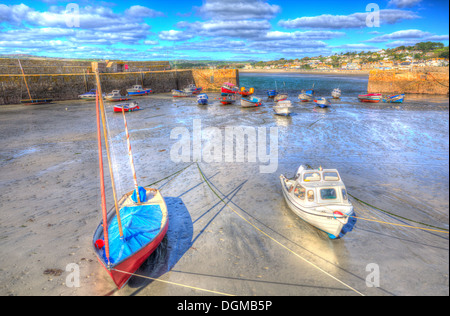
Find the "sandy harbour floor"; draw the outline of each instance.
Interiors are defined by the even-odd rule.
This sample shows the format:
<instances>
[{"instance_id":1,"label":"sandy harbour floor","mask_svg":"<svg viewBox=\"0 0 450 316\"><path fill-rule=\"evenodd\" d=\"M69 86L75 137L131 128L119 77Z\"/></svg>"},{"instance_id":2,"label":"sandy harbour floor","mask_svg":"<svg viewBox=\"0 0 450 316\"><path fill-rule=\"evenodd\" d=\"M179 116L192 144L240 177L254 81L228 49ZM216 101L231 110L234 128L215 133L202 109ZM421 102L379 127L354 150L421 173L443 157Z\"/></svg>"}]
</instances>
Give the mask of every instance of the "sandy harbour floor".
<instances>
[{"instance_id":1,"label":"sandy harbour floor","mask_svg":"<svg viewBox=\"0 0 450 316\"><path fill-rule=\"evenodd\" d=\"M187 166L190 162L172 162L170 152L177 140L169 137L175 127L185 127L192 132L194 119L200 120L202 128L217 127L222 131L229 126L278 128L278 165L274 173L260 173L261 162L200 162L200 166L217 191L229 202L233 210L222 203L203 181L195 163L177 176L158 183L169 209L169 231L160 248L137 272L149 278L133 277L125 288L118 291L96 259L92 246L92 235L101 219L97 145L96 140L95 103L87 101L68 101L36 106L12 105L0 106L0 295L209 295L222 293L247 296L358 295L388 296L393 295L449 295L449 240L446 234L359 220L353 230L339 240L331 240L322 232L299 219L287 206L283 198L279 181L279 174L292 176L300 164L338 169L350 194L374 206L405 217L448 229L449 215L449 98L413 99L400 106L387 104L367 105L349 99L335 100L329 110L316 109L313 105L294 102L295 109L291 118L273 115L272 102L264 100L264 106L254 109L241 109L238 105L221 106L210 93L210 105L198 106L194 98L174 100L168 93L139 98L142 110L127 114L139 184L146 185L161 179ZM108 104L108 122L112 139L120 194L133 189L127 155L122 149L124 138L122 116L113 114ZM417 225L381 212L351 198L357 216L399 224ZM80 269L80 287L69 287L67 266L73 263ZM368 287L366 283L374 266L379 267L379 287ZM112 193L106 177L108 208L112 207Z\"/></svg>"}]
</instances>

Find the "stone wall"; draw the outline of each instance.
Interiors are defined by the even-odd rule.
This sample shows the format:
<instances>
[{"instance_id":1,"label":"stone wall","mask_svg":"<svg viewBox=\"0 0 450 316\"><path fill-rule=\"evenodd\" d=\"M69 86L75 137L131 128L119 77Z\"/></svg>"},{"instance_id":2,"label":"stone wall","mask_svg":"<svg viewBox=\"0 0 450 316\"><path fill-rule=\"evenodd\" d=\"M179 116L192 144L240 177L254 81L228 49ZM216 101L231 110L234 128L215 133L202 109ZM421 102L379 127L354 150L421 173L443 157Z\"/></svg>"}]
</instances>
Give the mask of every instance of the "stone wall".
<instances>
[{"instance_id":1,"label":"stone wall","mask_svg":"<svg viewBox=\"0 0 450 316\"><path fill-rule=\"evenodd\" d=\"M126 94L126 90L137 83L145 88L150 88L156 93L160 93L169 92L173 89L181 89L194 82L198 86L203 87L205 91L217 91L223 83L227 81L238 84L238 70L230 69L228 70L182 70L135 72L113 73L104 73L100 74L100 78L103 92L110 92L116 89L121 90L121 94ZM93 74L83 73L79 74L29 74L25 76L31 95L33 99L45 98L52 99L55 101L77 99L79 95L95 88L95 78ZM7 104L18 104L23 99L29 99L28 93L24 81L24 76L18 74L0 75L0 105ZM213 79L211 83L211 76L215 76Z\"/></svg>"},{"instance_id":2,"label":"stone wall","mask_svg":"<svg viewBox=\"0 0 450 316\"><path fill-rule=\"evenodd\" d=\"M441 67L437 68L433 68L409 71L387 70L372 70L369 75L368 93L399 93L422 94L435 94L446 95L449 91L449 73L448 68Z\"/></svg>"},{"instance_id":3,"label":"stone wall","mask_svg":"<svg viewBox=\"0 0 450 316\"><path fill-rule=\"evenodd\" d=\"M73 74L92 73L91 61L85 61L50 59L21 59L20 61L26 75L27 74ZM108 61L99 62L99 70L104 73L121 72L160 71L171 69L169 61L122 61L112 60ZM0 74L22 74L18 60L9 58L0 58ZM128 66L128 70L124 69L126 64Z\"/></svg>"},{"instance_id":4,"label":"stone wall","mask_svg":"<svg viewBox=\"0 0 450 316\"><path fill-rule=\"evenodd\" d=\"M230 82L239 86L239 71L236 69L194 69L192 71L193 75L196 85L202 88L207 91L219 91L221 87L224 82Z\"/></svg>"}]
</instances>

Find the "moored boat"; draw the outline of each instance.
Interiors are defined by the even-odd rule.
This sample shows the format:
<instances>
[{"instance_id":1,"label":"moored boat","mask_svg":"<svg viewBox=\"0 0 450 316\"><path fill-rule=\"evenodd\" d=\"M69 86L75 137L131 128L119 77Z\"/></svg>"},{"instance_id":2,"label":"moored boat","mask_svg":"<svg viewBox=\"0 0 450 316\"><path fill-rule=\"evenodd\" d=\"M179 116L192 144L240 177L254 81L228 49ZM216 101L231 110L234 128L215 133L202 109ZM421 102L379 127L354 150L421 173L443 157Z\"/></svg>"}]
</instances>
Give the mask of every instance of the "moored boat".
<instances>
[{"instance_id":1,"label":"moored boat","mask_svg":"<svg viewBox=\"0 0 450 316\"><path fill-rule=\"evenodd\" d=\"M282 175L280 177L282 191L288 206L296 215L310 224L327 233L331 239L342 237L346 232L351 231L356 221L354 218L350 221L350 217L354 217L353 207L349 200L345 185L336 169L306 169L304 166L300 166L294 179L289 179Z\"/></svg>"},{"instance_id":2,"label":"moored boat","mask_svg":"<svg viewBox=\"0 0 450 316\"><path fill-rule=\"evenodd\" d=\"M341 90L339 88L335 88L331 93L331 96L335 99L339 99L341 95Z\"/></svg>"},{"instance_id":3,"label":"moored boat","mask_svg":"<svg viewBox=\"0 0 450 316\"><path fill-rule=\"evenodd\" d=\"M221 96L219 99L220 103L224 105L231 104L235 103L237 99L235 94L226 94L225 96Z\"/></svg>"},{"instance_id":4,"label":"moored boat","mask_svg":"<svg viewBox=\"0 0 450 316\"><path fill-rule=\"evenodd\" d=\"M152 89L145 89L140 85L134 85L132 88L128 89L127 90L128 95L139 96L146 95L150 93L152 93Z\"/></svg>"},{"instance_id":5,"label":"moored boat","mask_svg":"<svg viewBox=\"0 0 450 316\"><path fill-rule=\"evenodd\" d=\"M122 96L120 92L120 90L113 90L112 92L107 94L105 97L106 100L112 102L127 101L132 99L127 96Z\"/></svg>"},{"instance_id":6,"label":"moored boat","mask_svg":"<svg viewBox=\"0 0 450 316\"><path fill-rule=\"evenodd\" d=\"M237 93L240 94L242 96L247 97L253 94L254 92L254 88L252 87L248 90L245 89L245 87L241 87L240 91Z\"/></svg>"},{"instance_id":7,"label":"moored boat","mask_svg":"<svg viewBox=\"0 0 450 316\"><path fill-rule=\"evenodd\" d=\"M222 85L221 90L222 93L231 94L235 94L239 92L239 91L235 84L227 82L226 82Z\"/></svg>"},{"instance_id":8,"label":"moored boat","mask_svg":"<svg viewBox=\"0 0 450 316\"><path fill-rule=\"evenodd\" d=\"M370 94L358 95L358 98L360 102L363 102L376 103L380 102L382 98L382 94L378 93L373 93L375 94Z\"/></svg>"},{"instance_id":9,"label":"moored boat","mask_svg":"<svg viewBox=\"0 0 450 316\"><path fill-rule=\"evenodd\" d=\"M256 97L251 97L253 98L241 98L241 107L245 108L250 107L257 107L262 105L262 101L261 99Z\"/></svg>"},{"instance_id":10,"label":"moored boat","mask_svg":"<svg viewBox=\"0 0 450 316\"><path fill-rule=\"evenodd\" d=\"M54 100L50 99L25 99L20 101L22 104L31 105L45 104L50 103Z\"/></svg>"},{"instance_id":11,"label":"moored boat","mask_svg":"<svg viewBox=\"0 0 450 316\"><path fill-rule=\"evenodd\" d=\"M135 111L140 109L138 103L136 102L132 102L130 103L115 105L113 109L115 113L122 112L122 107L125 112L130 112Z\"/></svg>"},{"instance_id":12,"label":"moored boat","mask_svg":"<svg viewBox=\"0 0 450 316\"><path fill-rule=\"evenodd\" d=\"M188 85L185 89L184 87L183 92L189 93L192 94L197 94L201 92L202 90L202 88L200 87L196 87L196 85L195 84L192 84Z\"/></svg>"},{"instance_id":13,"label":"moored boat","mask_svg":"<svg viewBox=\"0 0 450 316\"><path fill-rule=\"evenodd\" d=\"M268 99L269 98L274 98L277 94L278 96L278 94L277 90L267 90Z\"/></svg>"},{"instance_id":14,"label":"moored boat","mask_svg":"<svg viewBox=\"0 0 450 316\"><path fill-rule=\"evenodd\" d=\"M95 100L96 96L96 89L91 89L90 91L85 93L78 96L78 98L85 100ZM104 93L103 95L102 93L103 97L105 97Z\"/></svg>"},{"instance_id":15,"label":"moored boat","mask_svg":"<svg viewBox=\"0 0 450 316\"><path fill-rule=\"evenodd\" d=\"M173 89L171 92L173 97L190 97L194 95L191 92L187 92L179 90Z\"/></svg>"},{"instance_id":16,"label":"moored boat","mask_svg":"<svg viewBox=\"0 0 450 316\"><path fill-rule=\"evenodd\" d=\"M285 100L288 98L288 94L286 93L281 93L277 94L274 98L274 101L277 102Z\"/></svg>"},{"instance_id":17,"label":"moored boat","mask_svg":"<svg viewBox=\"0 0 450 316\"><path fill-rule=\"evenodd\" d=\"M208 103L208 98L207 94L203 93L198 95L197 100L198 104L203 105L209 104Z\"/></svg>"},{"instance_id":18,"label":"moored boat","mask_svg":"<svg viewBox=\"0 0 450 316\"><path fill-rule=\"evenodd\" d=\"M398 95L394 95L386 96L385 100L384 98L383 101L383 102L388 103L403 103L405 95L406 94L400 94Z\"/></svg>"},{"instance_id":19,"label":"moored boat","mask_svg":"<svg viewBox=\"0 0 450 316\"><path fill-rule=\"evenodd\" d=\"M135 190L129 192L117 201L113 171L108 143L108 132L105 121L105 109L102 98L96 98L97 134L100 177L100 184L102 220L93 234L92 245L98 260L105 269L119 289L123 287L134 273L153 252L157 249L167 232L169 219L166 204L159 190L151 188L145 188L138 186L131 148L130 138L125 115L123 115L130 164L133 175ZM107 213L106 204L105 182L102 149L102 134L100 116L102 116L103 136L107 153L110 176L114 200L114 207ZM99 92L101 93L99 74L96 70L96 79Z\"/></svg>"},{"instance_id":20,"label":"moored boat","mask_svg":"<svg viewBox=\"0 0 450 316\"><path fill-rule=\"evenodd\" d=\"M300 93L298 96L299 100L302 102L308 102L312 100L313 100L313 96L309 94L305 93Z\"/></svg>"},{"instance_id":21,"label":"moored boat","mask_svg":"<svg viewBox=\"0 0 450 316\"><path fill-rule=\"evenodd\" d=\"M273 109L277 115L289 115L292 111L293 106L290 100L282 100L284 101L279 101L275 106L274 104Z\"/></svg>"},{"instance_id":22,"label":"moored boat","mask_svg":"<svg viewBox=\"0 0 450 316\"><path fill-rule=\"evenodd\" d=\"M318 106L324 108L329 106L330 104L330 103L326 98L322 97L323 98L314 99L314 103Z\"/></svg>"}]
</instances>

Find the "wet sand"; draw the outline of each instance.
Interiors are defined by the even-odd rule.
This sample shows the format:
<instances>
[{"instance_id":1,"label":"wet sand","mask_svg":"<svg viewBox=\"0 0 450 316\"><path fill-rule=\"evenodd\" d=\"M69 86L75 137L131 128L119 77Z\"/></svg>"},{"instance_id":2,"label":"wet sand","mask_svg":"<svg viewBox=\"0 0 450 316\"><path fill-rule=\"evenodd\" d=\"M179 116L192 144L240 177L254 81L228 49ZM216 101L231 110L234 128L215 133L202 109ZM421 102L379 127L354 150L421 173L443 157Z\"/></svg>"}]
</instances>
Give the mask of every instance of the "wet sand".
<instances>
[{"instance_id":1,"label":"wet sand","mask_svg":"<svg viewBox=\"0 0 450 316\"><path fill-rule=\"evenodd\" d=\"M98 262L92 248L92 235L101 219L94 102L68 101L36 106L13 105L0 107L0 226L0 295L213 295L205 290L237 295L358 295L357 291L365 295L449 295L448 235L359 220L353 231L338 240L331 240L323 233L296 217L284 201L279 182L279 174L293 175L300 164L338 169L350 194L377 207L405 217L448 229L449 215L449 114L448 98L434 97L431 101L415 96L402 105L381 104L369 105L356 102L353 96L334 102L329 110L316 109L312 104L294 102L296 112L290 117L274 116L270 100L258 109L241 109L238 105L221 106L211 93L209 106L197 106L195 98L173 100L168 94L160 94L138 99L143 110L127 114L139 183L145 186L189 165L170 161L170 150L177 140L169 138L174 127L186 127L192 132L193 119L200 119L203 127L218 127L222 130L227 126L278 127L279 139L278 171L267 174L259 173L260 162L199 163L202 170L220 194L231 200L232 210L221 202L203 182L195 163L177 176L158 183L169 209L169 231L161 247L137 272L148 278L133 277L124 289L116 292L114 285ZM123 123L121 115L114 115L108 106L108 118L119 176L119 195L133 188L127 158L120 144L123 139ZM395 223L415 225L383 213L351 199L357 216ZM68 287L66 266L71 263L79 264L80 272L80 287ZM380 287L368 287L365 282L370 272L365 269L372 262L380 268ZM112 195L107 177L108 208L112 207ZM147 277L174 282L170 284L152 280Z\"/></svg>"}]
</instances>

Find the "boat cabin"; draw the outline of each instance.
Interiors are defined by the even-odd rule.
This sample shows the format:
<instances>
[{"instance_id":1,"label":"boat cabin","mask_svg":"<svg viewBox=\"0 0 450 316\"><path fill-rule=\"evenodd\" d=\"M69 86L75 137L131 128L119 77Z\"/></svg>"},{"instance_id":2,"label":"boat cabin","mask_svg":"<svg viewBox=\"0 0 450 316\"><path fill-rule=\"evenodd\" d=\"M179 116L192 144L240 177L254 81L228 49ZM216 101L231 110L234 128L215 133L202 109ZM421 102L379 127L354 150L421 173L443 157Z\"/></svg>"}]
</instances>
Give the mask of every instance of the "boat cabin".
<instances>
[{"instance_id":1,"label":"boat cabin","mask_svg":"<svg viewBox=\"0 0 450 316\"><path fill-rule=\"evenodd\" d=\"M135 90L143 90L142 86L140 85L132 85L134 86L130 89Z\"/></svg>"},{"instance_id":2,"label":"boat cabin","mask_svg":"<svg viewBox=\"0 0 450 316\"><path fill-rule=\"evenodd\" d=\"M302 203L309 204L340 204L349 205L348 196L345 186L341 179L337 169L305 169L302 165L298 171L293 184L289 189Z\"/></svg>"}]
</instances>

